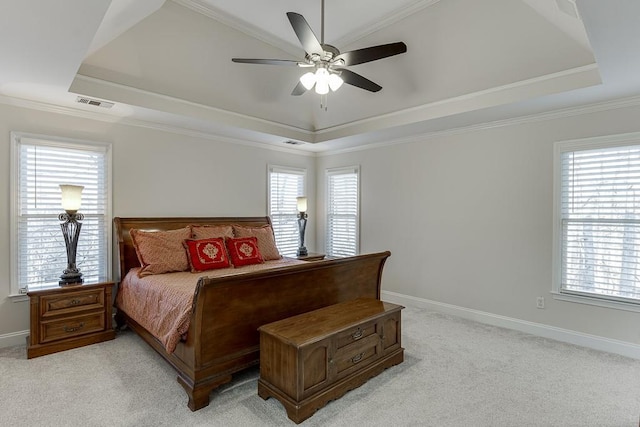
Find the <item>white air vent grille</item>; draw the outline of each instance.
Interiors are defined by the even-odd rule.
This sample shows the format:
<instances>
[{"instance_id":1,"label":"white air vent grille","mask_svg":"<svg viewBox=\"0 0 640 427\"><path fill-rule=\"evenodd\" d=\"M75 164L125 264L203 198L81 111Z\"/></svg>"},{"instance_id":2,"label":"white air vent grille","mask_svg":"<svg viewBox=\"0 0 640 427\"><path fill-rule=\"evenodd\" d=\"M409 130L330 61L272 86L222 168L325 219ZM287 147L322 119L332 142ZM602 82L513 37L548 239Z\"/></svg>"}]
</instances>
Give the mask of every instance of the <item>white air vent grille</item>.
<instances>
[{"instance_id":1,"label":"white air vent grille","mask_svg":"<svg viewBox=\"0 0 640 427\"><path fill-rule=\"evenodd\" d=\"M108 109L113 107L114 103L91 98L78 96L76 100L77 104L78 103L106 108Z\"/></svg>"}]
</instances>

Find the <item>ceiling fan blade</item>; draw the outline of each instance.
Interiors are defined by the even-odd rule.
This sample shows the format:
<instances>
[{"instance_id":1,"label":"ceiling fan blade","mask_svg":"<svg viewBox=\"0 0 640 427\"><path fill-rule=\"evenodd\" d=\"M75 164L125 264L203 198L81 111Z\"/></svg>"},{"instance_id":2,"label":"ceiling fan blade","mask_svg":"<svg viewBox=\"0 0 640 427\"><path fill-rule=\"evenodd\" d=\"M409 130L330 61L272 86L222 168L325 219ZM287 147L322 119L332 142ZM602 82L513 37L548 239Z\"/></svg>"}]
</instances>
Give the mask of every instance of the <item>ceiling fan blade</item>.
<instances>
[{"instance_id":1,"label":"ceiling fan blade","mask_svg":"<svg viewBox=\"0 0 640 427\"><path fill-rule=\"evenodd\" d=\"M345 83L367 90L372 92L376 92L381 91L382 87L368 79L358 74L347 69L340 69L340 76Z\"/></svg>"},{"instance_id":2,"label":"ceiling fan blade","mask_svg":"<svg viewBox=\"0 0 640 427\"><path fill-rule=\"evenodd\" d=\"M293 90L291 94L291 95L295 96L299 96L305 93L307 90L304 86L299 80L298 83Z\"/></svg>"},{"instance_id":3,"label":"ceiling fan blade","mask_svg":"<svg viewBox=\"0 0 640 427\"><path fill-rule=\"evenodd\" d=\"M298 13L292 12L287 12L287 16L303 48L309 55L314 54L323 55L324 51L319 41L304 17Z\"/></svg>"},{"instance_id":4,"label":"ceiling fan blade","mask_svg":"<svg viewBox=\"0 0 640 427\"><path fill-rule=\"evenodd\" d=\"M289 60L271 59L261 59L239 58L232 58L232 62L239 63L260 64L267 65L292 66L306 66L309 65L305 63L301 63L298 61Z\"/></svg>"},{"instance_id":5,"label":"ceiling fan blade","mask_svg":"<svg viewBox=\"0 0 640 427\"><path fill-rule=\"evenodd\" d=\"M337 56L333 61L343 60L345 66L355 65L377 60L388 57L404 53L408 50L406 46L403 42L392 43L365 48L343 53Z\"/></svg>"}]
</instances>

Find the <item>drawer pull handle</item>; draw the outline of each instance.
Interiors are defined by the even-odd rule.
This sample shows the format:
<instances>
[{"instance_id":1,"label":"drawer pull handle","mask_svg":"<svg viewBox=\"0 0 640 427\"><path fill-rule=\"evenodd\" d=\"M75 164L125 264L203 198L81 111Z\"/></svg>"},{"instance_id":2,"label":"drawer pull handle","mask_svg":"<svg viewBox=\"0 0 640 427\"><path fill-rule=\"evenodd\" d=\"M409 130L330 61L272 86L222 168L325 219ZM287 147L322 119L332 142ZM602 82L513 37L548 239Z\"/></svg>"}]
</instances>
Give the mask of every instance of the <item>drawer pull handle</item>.
<instances>
[{"instance_id":1,"label":"drawer pull handle","mask_svg":"<svg viewBox=\"0 0 640 427\"><path fill-rule=\"evenodd\" d=\"M70 304L75 306L76 305L80 304L82 300L74 299L70 301Z\"/></svg>"},{"instance_id":2,"label":"drawer pull handle","mask_svg":"<svg viewBox=\"0 0 640 427\"><path fill-rule=\"evenodd\" d=\"M351 357L351 362L355 364L362 360L363 356L364 356L364 352L362 352L352 358Z\"/></svg>"},{"instance_id":3,"label":"drawer pull handle","mask_svg":"<svg viewBox=\"0 0 640 427\"><path fill-rule=\"evenodd\" d=\"M354 340L356 340L362 337L363 335L363 331L359 328L351 335Z\"/></svg>"},{"instance_id":4,"label":"drawer pull handle","mask_svg":"<svg viewBox=\"0 0 640 427\"><path fill-rule=\"evenodd\" d=\"M71 327L65 326L64 329L65 332L74 332L80 330L84 325L85 324L81 322L81 323L77 324L79 325L75 327Z\"/></svg>"}]
</instances>

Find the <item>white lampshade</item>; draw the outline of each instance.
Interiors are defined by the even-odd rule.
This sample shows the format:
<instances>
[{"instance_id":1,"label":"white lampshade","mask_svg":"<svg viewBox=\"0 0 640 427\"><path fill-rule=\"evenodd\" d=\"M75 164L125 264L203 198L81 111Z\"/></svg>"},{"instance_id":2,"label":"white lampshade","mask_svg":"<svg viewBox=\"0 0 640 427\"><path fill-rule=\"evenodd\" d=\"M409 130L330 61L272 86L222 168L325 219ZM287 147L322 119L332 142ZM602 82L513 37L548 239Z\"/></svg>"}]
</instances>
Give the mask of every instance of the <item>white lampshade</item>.
<instances>
[{"instance_id":1,"label":"white lampshade","mask_svg":"<svg viewBox=\"0 0 640 427\"><path fill-rule=\"evenodd\" d=\"M342 85L343 84L343 80L339 75L335 74L330 74L329 77L328 83L331 90L334 91L338 90Z\"/></svg>"},{"instance_id":2,"label":"white lampshade","mask_svg":"<svg viewBox=\"0 0 640 427\"><path fill-rule=\"evenodd\" d=\"M300 77L300 81L304 87L308 90L312 89L316 82L316 78L314 73L312 72L308 72L306 73Z\"/></svg>"},{"instance_id":3,"label":"white lampshade","mask_svg":"<svg viewBox=\"0 0 640 427\"><path fill-rule=\"evenodd\" d=\"M84 186L72 185L60 185L62 193L62 208L66 211L76 211L80 209L81 203L81 196Z\"/></svg>"},{"instance_id":4,"label":"white lampshade","mask_svg":"<svg viewBox=\"0 0 640 427\"><path fill-rule=\"evenodd\" d=\"M329 93L329 75L328 71L324 68L318 68L315 74L316 81L315 90L317 94L323 95Z\"/></svg>"},{"instance_id":5,"label":"white lampshade","mask_svg":"<svg viewBox=\"0 0 640 427\"><path fill-rule=\"evenodd\" d=\"M301 197L297 197L297 208L299 212L306 212L307 210L307 197L303 196L299 196Z\"/></svg>"}]
</instances>

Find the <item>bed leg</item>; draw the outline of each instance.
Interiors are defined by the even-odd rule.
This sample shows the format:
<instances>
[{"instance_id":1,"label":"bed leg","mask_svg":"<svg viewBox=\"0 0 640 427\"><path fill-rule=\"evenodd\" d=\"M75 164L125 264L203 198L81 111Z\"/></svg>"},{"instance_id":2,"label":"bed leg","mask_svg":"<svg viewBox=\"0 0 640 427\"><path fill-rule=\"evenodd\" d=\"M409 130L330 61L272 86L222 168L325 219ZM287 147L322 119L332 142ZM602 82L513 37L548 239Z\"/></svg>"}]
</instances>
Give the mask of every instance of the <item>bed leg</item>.
<instances>
[{"instance_id":1,"label":"bed leg","mask_svg":"<svg viewBox=\"0 0 640 427\"><path fill-rule=\"evenodd\" d=\"M221 385L231 381L232 377L233 376L230 375L218 378L212 381L201 384L193 385L191 381L180 376L177 379L180 385L183 387L189 397L188 406L191 411L196 411L209 405L210 395L213 390Z\"/></svg>"},{"instance_id":2,"label":"bed leg","mask_svg":"<svg viewBox=\"0 0 640 427\"><path fill-rule=\"evenodd\" d=\"M124 330L126 327L126 321L123 315L120 311L116 309L115 312L114 317L115 325L115 329L119 331L120 330Z\"/></svg>"}]
</instances>

